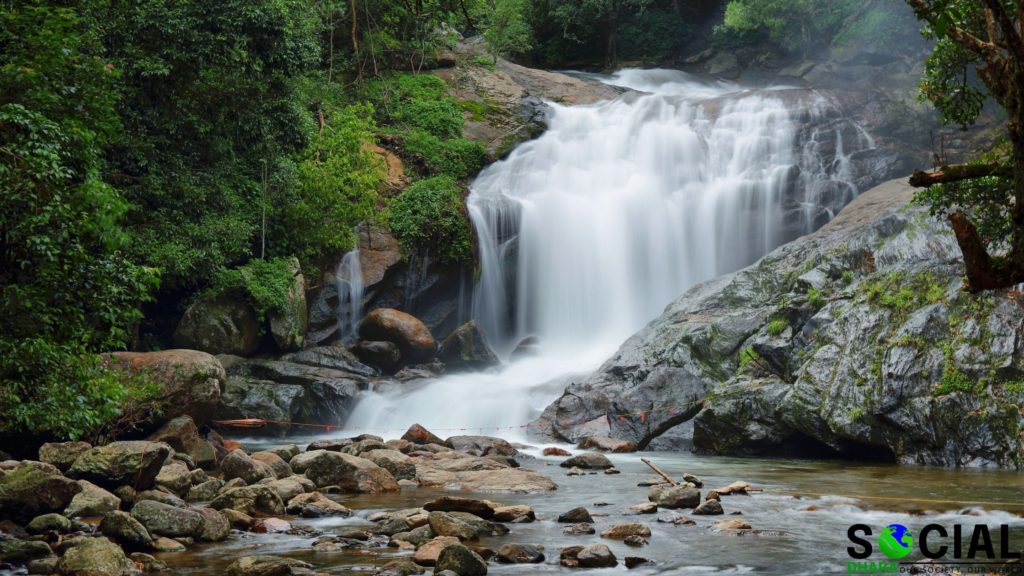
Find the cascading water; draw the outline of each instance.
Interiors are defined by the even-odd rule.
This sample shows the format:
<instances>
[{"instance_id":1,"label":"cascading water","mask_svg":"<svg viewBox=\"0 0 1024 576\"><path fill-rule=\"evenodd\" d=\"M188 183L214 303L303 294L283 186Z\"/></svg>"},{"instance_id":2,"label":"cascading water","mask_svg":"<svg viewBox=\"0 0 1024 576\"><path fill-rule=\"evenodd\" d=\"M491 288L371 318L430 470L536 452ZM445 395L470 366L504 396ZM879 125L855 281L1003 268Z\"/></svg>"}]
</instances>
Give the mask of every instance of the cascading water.
<instances>
[{"instance_id":1,"label":"cascading water","mask_svg":"<svg viewBox=\"0 0 1024 576\"><path fill-rule=\"evenodd\" d=\"M567 377L594 369L630 336L693 284L745 266L779 245L821 225L858 193L851 178L851 154L875 147L867 133L842 118L826 99L808 91L765 90L749 93L732 84L703 82L680 72L628 70L604 80L648 93L629 93L614 101L579 108L553 105L548 131L538 139L521 145L508 158L489 167L475 180L467 206L479 238L482 273L474 294L473 316L493 347L506 359L523 337L537 337L539 354L514 360L499 373L448 376L400 393L371 395L358 406L349 422L356 427L402 429L415 421L442 429L447 425L494 431L527 423L560 392Z\"/></svg>"},{"instance_id":2,"label":"cascading water","mask_svg":"<svg viewBox=\"0 0 1024 576\"><path fill-rule=\"evenodd\" d=\"M336 273L336 278L338 289L338 312L339 332L342 341L348 341L354 339L357 335L359 322L362 317L362 302L364 294L364 284L360 262L359 250L355 249L345 254L339 264Z\"/></svg>"}]
</instances>

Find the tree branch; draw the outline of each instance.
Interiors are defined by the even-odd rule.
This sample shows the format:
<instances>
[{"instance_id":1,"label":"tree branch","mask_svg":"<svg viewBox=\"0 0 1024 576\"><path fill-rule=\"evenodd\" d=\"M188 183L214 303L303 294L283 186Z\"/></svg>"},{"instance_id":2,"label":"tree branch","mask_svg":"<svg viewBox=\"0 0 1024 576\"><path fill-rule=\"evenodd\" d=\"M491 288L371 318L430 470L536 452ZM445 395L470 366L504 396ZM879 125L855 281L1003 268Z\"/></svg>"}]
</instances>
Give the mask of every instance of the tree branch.
<instances>
[{"instance_id":1,"label":"tree branch","mask_svg":"<svg viewBox=\"0 0 1024 576\"><path fill-rule=\"evenodd\" d=\"M1009 178L1013 176L1011 167L1003 164L963 164L951 166L944 166L929 172L915 170L909 180L910 185L916 187L926 187L936 184L954 182L990 176L996 176Z\"/></svg>"},{"instance_id":2,"label":"tree branch","mask_svg":"<svg viewBox=\"0 0 1024 576\"><path fill-rule=\"evenodd\" d=\"M1002 31L1003 36L1008 50L1018 58L1024 57L1024 39L1021 34L1017 29L1013 18L1006 12L1005 8L1000 0L983 0L988 10L991 10Z\"/></svg>"},{"instance_id":3,"label":"tree branch","mask_svg":"<svg viewBox=\"0 0 1024 576\"><path fill-rule=\"evenodd\" d=\"M954 26L948 26L947 33L950 37L964 48L971 51L985 59L988 63L994 63L1004 59L996 46L989 42L985 42L960 27ZM924 0L906 0L917 16L934 26L938 20Z\"/></svg>"}]
</instances>

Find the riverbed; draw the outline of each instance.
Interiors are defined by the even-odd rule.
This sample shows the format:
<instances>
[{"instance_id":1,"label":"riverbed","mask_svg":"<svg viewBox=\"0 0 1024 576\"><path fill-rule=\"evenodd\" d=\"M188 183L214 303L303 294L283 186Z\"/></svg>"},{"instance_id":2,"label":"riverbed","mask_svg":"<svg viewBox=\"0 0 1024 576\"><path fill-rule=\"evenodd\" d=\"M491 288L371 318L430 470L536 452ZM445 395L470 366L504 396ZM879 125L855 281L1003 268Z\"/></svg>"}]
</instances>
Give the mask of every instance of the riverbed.
<instances>
[{"instance_id":1,"label":"riverbed","mask_svg":"<svg viewBox=\"0 0 1024 576\"><path fill-rule=\"evenodd\" d=\"M1024 550L1024 475L1006 470L960 469L869 464L851 462L717 457L665 452L608 455L621 474L609 475L602 472L571 477L558 465L565 457L541 457L539 447L532 447L518 458L522 465L552 477L559 486L557 491L539 494L457 494L461 496L480 497L507 504L528 504L536 510L536 522L506 525L512 530L505 536L482 539L478 544L496 550L504 543L543 544L547 559L540 565L489 565L489 574L577 573L558 564L560 547L606 543L621 562L616 569L583 570L587 573L625 572L624 557L641 556L655 562L629 571L638 574L811 574L846 573L848 529L853 524L866 524L875 532L892 523L905 524L915 535L927 524L942 524L952 533L953 524L963 524L968 535L975 524L986 524L996 537L1000 525L1009 525L1011 550ZM237 557L252 554L273 554L302 559L324 573L352 575L373 574L376 568L394 559L412 554L387 547L329 552L313 551L314 535L234 533L226 543L191 546L188 552L158 555L177 574L217 574ZM702 478L706 490L742 479L761 492L723 497L724 516L694 516L685 511L659 510L657 514L624 516L627 507L647 501L648 488L637 486L654 475L639 458L646 457L677 479L686 472ZM373 526L366 518L375 512L420 506L447 491L422 488L404 488L399 494L340 496L335 497L355 512L351 518L291 519L293 525L314 528L326 535ZM624 522L642 522L653 531L647 546L635 548L598 536L603 529ZM577 506L585 506L594 518L597 535L563 535L564 524L556 523L557 515ZM712 527L722 519L742 519L755 531L721 532ZM681 514L695 521L693 526L663 522ZM917 547L903 562L922 560ZM886 560L876 549L872 560Z\"/></svg>"}]
</instances>

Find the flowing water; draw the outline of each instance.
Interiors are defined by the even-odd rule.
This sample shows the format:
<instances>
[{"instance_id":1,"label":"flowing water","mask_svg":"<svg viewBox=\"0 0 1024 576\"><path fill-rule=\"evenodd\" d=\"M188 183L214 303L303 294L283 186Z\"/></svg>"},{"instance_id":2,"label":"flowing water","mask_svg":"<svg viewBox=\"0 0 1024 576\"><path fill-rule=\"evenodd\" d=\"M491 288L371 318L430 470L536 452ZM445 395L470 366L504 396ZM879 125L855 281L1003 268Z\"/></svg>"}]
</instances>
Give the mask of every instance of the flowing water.
<instances>
[{"instance_id":1,"label":"flowing water","mask_svg":"<svg viewBox=\"0 0 1024 576\"><path fill-rule=\"evenodd\" d=\"M952 470L935 468L769 459L702 457L685 454L647 453L609 456L622 474L567 477L558 465L561 458L524 458L522 464L551 476L560 486L556 492L530 495L476 494L498 502L532 505L539 520L529 524L509 524L509 535L481 540L478 544L495 550L509 541L545 545L546 561L538 565L489 565L489 574L602 573L626 572L621 563L626 556L642 556L656 563L629 571L638 574L755 574L788 575L838 574L846 572L849 525L861 522L871 527L877 537L879 529L892 523L905 524L917 538L923 525L941 523L952 534L954 524L963 524L968 535L975 524L985 524L997 535L1000 525L1009 525L1011 550L1024 550L1024 479L1019 473L994 470ZM374 574L374 568L409 553L387 548L333 552L314 552L310 536L242 534L225 544L192 546L188 553L159 555L179 574L214 574L239 556L250 554L278 554L303 559L327 574L354 575ZM671 510L659 510L657 515L626 516L627 507L646 501L647 488L636 486L653 475L638 459L646 456L677 479L685 471L703 478L706 488L725 485L739 479L765 491L748 496L725 496L722 501L726 516L689 516L697 525L681 526L656 521L677 515ZM292 520L330 534L373 525L366 518L374 512L420 506L445 492L432 489L405 488L400 494L347 496L339 500L356 512L348 519ZM593 516L598 534L610 525L638 521L651 528L650 545L638 549L597 536L573 536L562 534L563 525L554 522L558 515L576 506L586 506ZM565 546L599 543L607 544L620 560L618 569L572 571L558 566L558 551ZM741 519L760 532L741 535L715 532L713 524L724 519ZM920 561L920 552L915 552L903 561ZM885 560L876 547L872 560ZM952 537L931 542L950 544Z\"/></svg>"},{"instance_id":2,"label":"flowing water","mask_svg":"<svg viewBox=\"0 0 1024 576\"><path fill-rule=\"evenodd\" d=\"M362 302L364 294L364 284L360 262L360 251L356 249L345 254L340 261L336 273L336 280L338 288L338 314L339 332L342 341L350 341L357 337L358 326L362 316Z\"/></svg>"},{"instance_id":3,"label":"flowing water","mask_svg":"<svg viewBox=\"0 0 1024 576\"><path fill-rule=\"evenodd\" d=\"M818 93L777 88L750 92L730 83L704 81L680 72L661 70L627 70L601 80L636 90L616 100L591 106L569 107L551 104L550 128L539 138L518 147L508 158L487 168L473 184L467 206L480 243L481 276L474 292L473 316L497 354L512 361L495 373L453 375L416 387L369 395L356 409L347 424L370 431L403 430L414 422L445 428L516 432L557 396L568 379L595 369L623 342L693 284L746 266L782 243L813 230L857 195L849 157L876 146L870 136ZM516 345L529 337L537 342L530 355L512 355Z\"/></svg>"}]
</instances>

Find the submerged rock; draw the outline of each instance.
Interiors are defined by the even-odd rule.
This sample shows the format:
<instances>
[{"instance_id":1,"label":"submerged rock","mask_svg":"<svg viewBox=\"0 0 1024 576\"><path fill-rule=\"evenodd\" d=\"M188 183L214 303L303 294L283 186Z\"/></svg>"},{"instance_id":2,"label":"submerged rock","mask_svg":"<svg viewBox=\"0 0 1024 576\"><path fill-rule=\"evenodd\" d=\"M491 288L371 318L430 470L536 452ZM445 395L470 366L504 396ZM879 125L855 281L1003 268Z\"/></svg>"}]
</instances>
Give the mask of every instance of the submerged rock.
<instances>
[{"instance_id":1,"label":"submerged rock","mask_svg":"<svg viewBox=\"0 0 1024 576\"><path fill-rule=\"evenodd\" d=\"M607 457L599 453L587 452L572 457L562 462L560 466L566 468L597 469L606 469L614 467Z\"/></svg>"}]
</instances>

